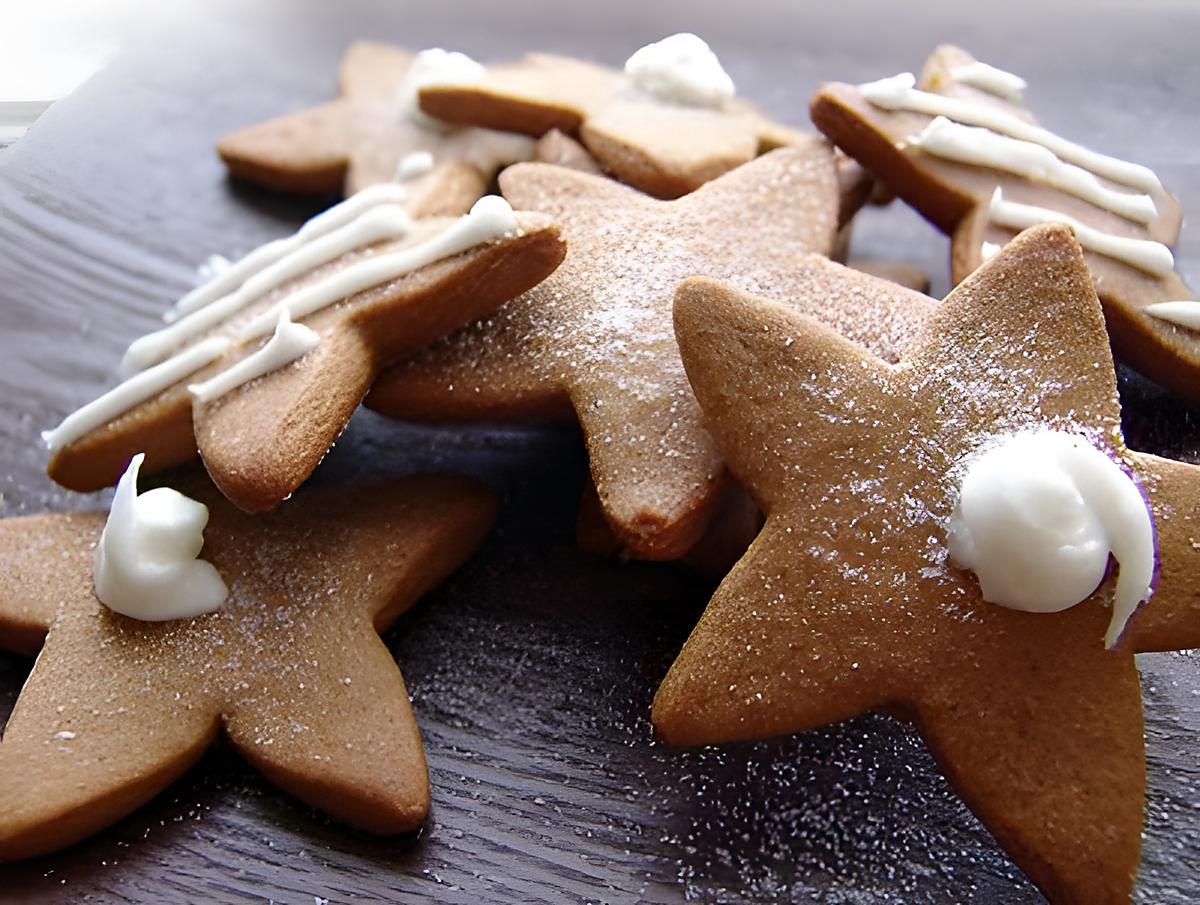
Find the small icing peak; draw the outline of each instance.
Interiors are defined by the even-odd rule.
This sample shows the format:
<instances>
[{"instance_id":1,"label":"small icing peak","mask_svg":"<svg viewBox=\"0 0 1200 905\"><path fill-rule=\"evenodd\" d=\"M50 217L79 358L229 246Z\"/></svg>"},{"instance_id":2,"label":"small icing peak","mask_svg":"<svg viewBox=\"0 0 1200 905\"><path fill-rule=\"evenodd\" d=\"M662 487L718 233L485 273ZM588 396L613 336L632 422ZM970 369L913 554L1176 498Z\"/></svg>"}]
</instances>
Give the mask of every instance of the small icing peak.
<instances>
[{"instance_id":1,"label":"small icing peak","mask_svg":"<svg viewBox=\"0 0 1200 905\"><path fill-rule=\"evenodd\" d=\"M625 73L636 88L663 102L687 106L720 108L735 95L734 83L722 66L718 58L705 41L692 33L678 33L640 48L625 63Z\"/></svg>"},{"instance_id":2,"label":"small icing peak","mask_svg":"<svg viewBox=\"0 0 1200 905\"><path fill-rule=\"evenodd\" d=\"M955 81L984 91L1014 103L1022 103L1023 93L1028 84L1024 79L1012 73L979 61L952 68L949 75Z\"/></svg>"},{"instance_id":3,"label":"small icing peak","mask_svg":"<svg viewBox=\"0 0 1200 905\"><path fill-rule=\"evenodd\" d=\"M319 344L320 336L306 325L293 323L286 310L280 313L273 335L261 349L202 383L189 385L188 390L199 402L210 402L257 378L273 372L302 357Z\"/></svg>"},{"instance_id":4,"label":"small icing peak","mask_svg":"<svg viewBox=\"0 0 1200 905\"><path fill-rule=\"evenodd\" d=\"M422 88L432 86L447 86L471 84L481 80L485 73L485 67L465 54L437 48L420 51L414 58L400 87L400 91L404 112L415 124L432 131L439 131L448 128L446 124L424 113L419 107L419 93Z\"/></svg>"},{"instance_id":5,"label":"small icing peak","mask_svg":"<svg viewBox=\"0 0 1200 905\"><path fill-rule=\"evenodd\" d=\"M1153 317L1193 330L1200 330L1200 301L1192 300L1176 300L1150 304L1144 309L1145 313Z\"/></svg>"},{"instance_id":6,"label":"small icing peak","mask_svg":"<svg viewBox=\"0 0 1200 905\"><path fill-rule=\"evenodd\" d=\"M508 233L516 232L519 228L515 213L507 200L498 195L485 195L474 204L469 213L459 222L465 234L459 241L464 242L474 238L467 247L500 237Z\"/></svg>"},{"instance_id":7,"label":"small icing peak","mask_svg":"<svg viewBox=\"0 0 1200 905\"><path fill-rule=\"evenodd\" d=\"M1154 529L1150 511L1139 487L1119 465L1081 436L1045 429L1017 434L978 455L968 466L949 525L948 546L951 563L975 572L986 601L1013 609L1039 613L1060 612L1088 599L1105 578L1110 550L1119 565L1112 615L1105 639L1106 648L1114 646L1138 604L1150 596L1155 564Z\"/></svg>"},{"instance_id":8,"label":"small icing peak","mask_svg":"<svg viewBox=\"0 0 1200 905\"><path fill-rule=\"evenodd\" d=\"M402 158L398 164L394 176L395 181L402 182L414 180L426 175L433 170L435 162L433 156L428 150L423 151L413 151Z\"/></svg>"},{"instance_id":9,"label":"small icing peak","mask_svg":"<svg viewBox=\"0 0 1200 905\"><path fill-rule=\"evenodd\" d=\"M858 86L864 98L874 105L883 109L895 110L904 106L916 84L916 79L912 72L904 72L897 75L862 84Z\"/></svg>"},{"instance_id":10,"label":"small icing peak","mask_svg":"<svg viewBox=\"0 0 1200 905\"><path fill-rule=\"evenodd\" d=\"M136 482L145 454L136 454L118 483L108 519L97 546L94 562L94 585L97 598L115 612L138 620L155 621L190 618L219 609L229 595L225 583L213 564L197 558L203 546L203 531L209 519L207 506L165 486L138 495Z\"/></svg>"}]
</instances>

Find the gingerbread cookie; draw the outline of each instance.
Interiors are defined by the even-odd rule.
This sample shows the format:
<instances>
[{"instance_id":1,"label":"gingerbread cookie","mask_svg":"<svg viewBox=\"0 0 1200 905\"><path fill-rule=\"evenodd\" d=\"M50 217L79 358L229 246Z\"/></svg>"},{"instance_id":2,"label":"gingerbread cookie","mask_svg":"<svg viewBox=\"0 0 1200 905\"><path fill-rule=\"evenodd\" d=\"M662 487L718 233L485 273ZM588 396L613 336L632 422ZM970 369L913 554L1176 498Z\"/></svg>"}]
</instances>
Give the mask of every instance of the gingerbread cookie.
<instances>
[{"instance_id":1,"label":"gingerbread cookie","mask_svg":"<svg viewBox=\"0 0 1200 905\"><path fill-rule=\"evenodd\" d=\"M838 176L839 194L839 232L830 256L836 260L844 261L848 254L852 220L856 213L870 200L877 184L860 164L834 148L834 158ZM603 175L603 169L600 164L580 142L556 128L544 134L536 144L534 159L539 162L549 163L596 175ZM909 285L907 281L901 280L902 285Z\"/></svg>"},{"instance_id":2,"label":"gingerbread cookie","mask_svg":"<svg viewBox=\"0 0 1200 905\"><path fill-rule=\"evenodd\" d=\"M916 89L909 74L862 85L832 84L820 88L810 105L814 123L837 144L953 239L952 267L955 283L962 280L1021 229L1046 221L1071 224L1084 248L1116 355L1178 394L1193 401L1200 397L1200 305L1175 271L1170 247L1177 239L1181 221L1180 207L1148 168L1093 152L1037 126L1021 100L1022 80L982 63L955 47L942 46L928 60Z\"/></svg>"},{"instance_id":3,"label":"gingerbread cookie","mask_svg":"<svg viewBox=\"0 0 1200 905\"><path fill-rule=\"evenodd\" d=\"M603 171L601 166L582 144L567 134L557 129L551 129L538 139L536 143L534 157L535 161L553 164L596 175L602 175Z\"/></svg>"},{"instance_id":4,"label":"gingerbread cookie","mask_svg":"<svg viewBox=\"0 0 1200 905\"><path fill-rule=\"evenodd\" d=\"M560 222L570 247L563 265L544 283L480 321L381 376L367 400L369 407L390 416L423 420L532 420L577 417L584 428L592 474L607 519L622 545L638 558L679 558L704 532L721 484L722 469L680 365L669 312L677 282L696 273L715 275L784 302L802 298L803 309L893 360L933 302L901 288L870 298L813 301L832 264L822 257L832 245L838 217L838 183L828 145L810 137L793 147L778 149L715 180L675 202L658 201L611 180L545 164L519 164L501 173L501 189L515 204L535 206Z\"/></svg>"},{"instance_id":5,"label":"gingerbread cookie","mask_svg":"<svg viewBox=\"0 0 1200 905\"><path fill-rule=\"evenodd\" d=\"M762 515L753 500L736 481L727 480L713 506L713 513L705 532L679 560L705 577L715 580L722 578L741 557L762 527ZM630 555L606 521L595 486L589 482L582 495L577 520L576 537L580 548L600 556L624 559Z\"/></svg>"},{"instance_id":6,"label":"gingerbread cookie","mask_svg":"<svg viewBox=\"0 0 1200 905\"><path fill-rule=\"evenodd\" d=\"M872 196L877 184L857 162L835 149L835 161L837 168L840 194L839 205L839 230L830 257L855 269L887 279L919 292L928 293L930 283L928 275L913 265L873 258L857 257L850 254L850 238L854 215L866 203L887 203L873 201ZM553 129L537 141L535 160L598 175L602 173L602 168L582 144L559 130Z\"/></svg>"},{"instance_id":7,"label":"gingerbread cookie","mask_svg":"<svg viewBox=\"0 0 1200 905\"><path fill-rule=\"evenodd\" d=\"M865 257L858 257L850 255L845 263L852 269L891 282L920 293L928 293L930 286L929 276L922 270L914 265L898 262Z\"/></svg>"},{"instance_id":8,"label":"gingerbread cookie","mask_svg":"<svg viewBox=\"0 0 1200 905\"><path fill-rule=\"evenodd\" d=\"M429 809L428 781L420 738L400 672L378 634L461 563L475 548L493 520L495 500L467 479L424 475L356 488L330 487L306 492L275 513L250 518L196 481L210 517L201 543L174 536L185 515L163 516L165 487L134 497L124 480L107 523L102 513L0 519L0 645L27 652L32 624L50 632L0 740L0 860L22 859L61 848L104 828L149 800L196 762L220 733L272 781L306 802L371 833L388 834L414 829ZM168 617L190 593L207 591L216 576L216 610L190 619L144 621L119 614L98 599L98 593L161 613L141 612L144 618ZM204 559L178 563L167 554L196 555ZM177 493L173 505L199 505ZM183 567L212 570L209 576L189 574Z\"/></svg>"},{"instance_id":9,"label":"gingerbread cookie","mask_svg":"<svg viewBox=\"0 0 1200 905\"><path fill-rule=\"evenodd\" d=\"M136 374L44 435L52 452L47 471L54 480L74 490L92 491L112 484L136 451L147 452L147 471L159 470L200 455L219 489L242 508L259 512L280 503L306 479L338 437L380 370L536 285L555 268L565 252L564 243L543 214L515 214L502 198L486 196L464 218L411 220L401 205L407 194L401 185L387 184L372 187L313 219L291 238L268 243L184 298L170 313L170 325L133 343L124 364Z\"/></svg>"},{"instance_id":10,"label":"gingerbread cookie","mask_svg":"<svg viewBox=\"0 0 1200 905\"><path fill-rule=\"evenodd\" d=\"M721 452L767 513L765 529L719 588L655 697L652 720L663 738L678 744L712 744L802 731L876 709L913 720L955 789L1052 903L1128 903L1138 865L1144 780L1141 703L1134 653L1200 645L1200 468L1124 448L1115 378L1101 315L1084 256L1068 228L1054 224L1022 233L952 292L899 363L889 364L809 317L708 280L690 280L679 288L674 315L684 365ZM860 300L889 287L843 269L822 290Z\"/></svg>"},{"instance_id":11,"label":"gingerbread cookie","mask_svg":"<svg viewBox=\"0 0 1200 905\"><path fill-rule=\"evenodd\" d=\"M483 129L450 127L424 116L416 106L415 93L423 82L432 79L443 82L472 77L483 68L463 55L434 49L414 55L386 45L362 42L351 45L344 56L339 77L341 97L322 105L244 128L223 137L216 149L232 175L273 189L296 193L352 195L367 187L401 178L411 190L405 204L412 216L455 216L466 212L486 191L496 172L504 165L533 157L533 142L526 136Z\"/></svg>"},{"instance_id":12,"label":"gingerbread cookie","mask_svg":"<svg viewBox=\"0 0 1200 905\"><path fill-rule=\"evenodd\" d=\"M804 134L772 122L750 104L735 97L733 84L705 43L693 35L676 35L637 51L629 60L624 71L551 54L530 54L519 62L490 66L477 81L454 84L427 83L419 91L420 109L438 120L540 136L554 129L577 136L604 169L619 180L661 198L675 198L770 149L797 142Z\"/></svg>"}]
</instances>

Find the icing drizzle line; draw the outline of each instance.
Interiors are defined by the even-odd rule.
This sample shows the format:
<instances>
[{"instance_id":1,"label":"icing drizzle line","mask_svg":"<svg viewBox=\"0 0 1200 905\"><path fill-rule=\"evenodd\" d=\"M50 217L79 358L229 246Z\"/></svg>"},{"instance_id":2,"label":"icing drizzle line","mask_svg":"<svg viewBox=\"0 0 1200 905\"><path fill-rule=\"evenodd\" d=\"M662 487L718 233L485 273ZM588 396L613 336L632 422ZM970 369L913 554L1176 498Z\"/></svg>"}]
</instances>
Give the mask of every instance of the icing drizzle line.
<instances>
[{"instance_id":1,"label":"icing drizzle line","mask_svg":"<svg viewBox=\"0 0 1200 905\"><path fill-rule=\"evenodd\" d=\"M468 214L460 218L438 234L416 246L373 256L353 264L312 285L301 288L283 298L244 326L237 337L244 341L265 334L273 328L282 312L294 319L300 319L334 302L405 275L443 258L451 257L492 238L518 230L518 225L512 209L506 201L498 196L490 195L479 199Z\"/></svg>"},{"instance_id":2,"label":"icing drizzle line","mask_svg":"<svg viewBox=\"0 0 1200 905\"><path fill-rule=\"evenodd\" d=\"M1023 93L1027 85L1026 81L1013 73L1003 70L980 61L973 62L955 67L950 70L950 77L955 81L981 90L1015 103L1020 103L1023 99Z\"/></svg>"},{"instance_id":3,"label":"icing drizzle line","mask_svg":"<svg viewBox=\"0 0 1200 905\"><path fill-rule=\"evenodd\" d=\"M1192 300L1177 300L1156 303L1146 306L1144 311L1153 317L1193 330L1200 330L1200 301Z\"/></svg>"},{"instance_id":4,"label":"icing drizzle line","mask_svg":"<svg viewBox=\"0 0 1200 905\"><path fill-rule=\"evenodd\" d=\"M859 90L870 103L883 109L912 111L934 116L943 116L960 123L984 127L1020 140L1042 145L1065 161L1076 164L1115 182L1148 192L1162 191L1162 186L1156 175L1147 167L1095 152L995 107L915 89L915 75L906 73L860 85Z\"/></svg>"},{"instance_id":5,"label":"icing drizzle line","mask_svg":"<svg viewBox=\"0 0 1200 905\"><path fill-rule=\"evenodd\" d=\"M137 405L155 396L219 358L232 346L232 341L224 337L209 337L175 356L130 378L68 416L55 429L42 432L42 439L52 452L61 448L128 411Z\"/></svg>"},{"instance_id":6,"label":"icing drizzle line","mask_svg":"<svg viewBox=\"0 0 1200 905\"><path fill-rule=\"evenodd\" d=\"M1166 276L1174 270L1174 260L1170 249L1158 242L1117 236L1091 227L1072 217L1050 209L1003 200L1001 188L997 188L990 203L989 218L991 223L1017 230L1021 230L1044 223L1064 223L1073 229L1079 242L1084 248L1123 262L1156 276Z\"/></svg>"},{"instance_id":7,"label":"icing drizzle line","mask_svg":"<svg viewBox=\"0 0 1200 905\"><path fill-rule=\"evenodd\" d=\"M298 318L377 285L385 284L438 260L456 255L484 242L520 229L510 204L498 196L486 196L478 200L470 212L419 245L365 259L284 297L263 315L244 326L237 339L244 342L270 332L278 325L281 315ZM160 393L221 357L236 344L224 336L209 336L134 375L64 419L58 427L41 434L50 451L56 451ZM370 206L360 200L366 191L342 203L360 210ZM323 222L337 224L344 221L341 213ZM239 385L262 375L247 376ZM267 359L259 358L259 367Z\"/></svg>"},{"instance_id":8,"label":"icing drizzle line","mask_svg":"<svg viewBox=\"0 0 1200 905\"><path fill-rule=\"evenodd\" d=\"M382 183L370 187L306 221L294 235L269 242L255 249L219 273L212 279L188 293L167 310L163 319L168 323L172 323L181 317L209 304L234 291L249 278L301 246L347 224L371 207L386 203L401 204L408 199L407 189L394 183Z\"/></svg>"},{"instance_id":9,"label":"icing drizzle line","mask_svg":"<svg viewBox=\"0 0 1200 905\"><path fill-rule=\"evenodd\" d=\"M311 234L307 240L295 245L285 255L248 278L235 291L213 300L167 327L138 339L129 346L121 366L128 370L141 369L162 360L175 350L215 327L280 285L330 262L354 250L382 241L401 239L411 230L412 220L403 208L393 203L380 203L364 210L350 221L336 226L322 233Z\"/></svg>"},{"instance_id":10,"label":"icing drizzle line","mask_svg":"<svg viewBox=\"0 0 1200 905\"><path fill-rule=\"evenodd\" d=\"M1158 214L1153 199L1147 194L1132 194L1107 188L1088 170L1065 162L1044 146L999 134L983 128L965 126L951 121L943 116L938 116L930 122L922 132L908 139L908 144L930 154L958 162L1002 170L1057 189L1143 225L1149 224Z\"/></svg>"},{"instance_id":11,"label":"icing drizzle line","mask_svg":"<svg viewBox=\"0 0 1200 905\"><path fill-rule=\"evenodd\" d=\"M281 368L300 358L319 344L320 339L317 333L305 325L293 323L285 312L280 315L273 335L262 348L202 383L189 385L188 390L199 402L209 402L251 381Z\"/></svg>"}]
</instances>

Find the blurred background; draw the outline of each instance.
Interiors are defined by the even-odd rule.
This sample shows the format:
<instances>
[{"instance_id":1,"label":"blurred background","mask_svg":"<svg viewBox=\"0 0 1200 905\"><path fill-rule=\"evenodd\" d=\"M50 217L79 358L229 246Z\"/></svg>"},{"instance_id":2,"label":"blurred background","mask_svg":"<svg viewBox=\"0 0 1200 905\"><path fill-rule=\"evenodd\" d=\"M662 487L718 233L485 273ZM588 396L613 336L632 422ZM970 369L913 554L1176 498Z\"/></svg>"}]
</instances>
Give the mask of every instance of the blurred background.
<instances>
[{"instance_id":1,"label":"blurred background","mask_svg":"<svg viewBox=\"0 0 1200 905\"><path fill-rule=\"evenodd\" d=\"M204 167L219 175L209 150L220 133L326 99L334 92L336 65L343 49L356 38L391 41L414 50L434 45L464 51L487 63L537 49L568 53L619 66L636 47L680 30L695 31L710 43L737 84L738 92L788 124L805 126L809 94L823 80L861 81L919 68L928 52L940 42L959 43L980 58L1028 78L1027 101L1049 128L1116 156L1136 160L1158 171L1168 186L1178 185L1194 158L1192 146L1171 139L1178 123L1195 117L1194 105L1175 102L1179 87L1200 84L1200 59L1186 38L1200 34L1200 4L1192 0L1151 0L1139 3L1016 0L1007 3L921 2L908 4L862 0L822 3L741 0L738 4L673 1L649 3L614 0L600 4L525 0L421 0L357 0L345 4L315 0L184 0L156 3L139 0L51 0L8 4L0 17L0 145L11 142L51 103L96 74L126 102L95 125L94 139L117 141L125 133L161 127L163 93L178 97L179 129L196 132L194 148ZM855 253L886 258L902 222L908 259L928 270L935 295L946 292L944 239L921 226L907 209L897 204L887 211L865 211L857 227ZM180 154L177 141L168 154L150 130L139 148L147 162ZM1177 252L1184 270L1200 253L1200 237L1185 231ZM1148 120L1146 110L1171 111Z\"/></svg>"}]
</instances>

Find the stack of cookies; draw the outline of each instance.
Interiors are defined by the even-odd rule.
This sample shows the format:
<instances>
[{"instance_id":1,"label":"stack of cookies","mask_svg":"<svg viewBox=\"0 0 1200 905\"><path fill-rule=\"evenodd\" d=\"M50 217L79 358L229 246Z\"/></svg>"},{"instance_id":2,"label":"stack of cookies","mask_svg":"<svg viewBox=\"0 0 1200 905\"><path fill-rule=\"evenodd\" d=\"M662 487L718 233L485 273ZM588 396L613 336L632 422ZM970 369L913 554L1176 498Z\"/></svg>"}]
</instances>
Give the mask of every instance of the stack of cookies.
<instances>
[{"instance_id":1,"label":"stack of cookies","mask_svg":"<svg viewBox=\"0 0 1200 905\"><path fill-rule=\"evenodd\" d=\"M666 743L704 746L800 732L875 710L914 723L955 789L1052 903L1130 902L1139 861L1145 776L1136 653L1200 647L1200 470L1124 446L1112 354L1188 400L1200 398L1200 307L1173 267L1181 208L1149 169L1096 152L1038 126L1023 101L1024 81L950 46L937 48L920 73L821 87L810 103L819 136L781 126L744 100L704 41L683 33L635 51L623 71L546 53L486 67L459 53L356 44L344 55L338 99L226 135L217 150L233 175L282 192L345 196L297 230L228 263L166 311L162 328L131 342L116 385L45 433L50 479L82 493L117 485L110 512L0 520L0 647L38 657L0 742L0 861L30 857L72 844L136 809L182 774L220 734L276 784L343 821L379 835L409 831L424 822L431 798L422 745L401 674L378 634L468 558L490 530L498 502L465 476L412 476L352 488L303 486L362 404L389 417L423 421L579 422L592 477L579 505L578 542L602 556L686 562L723 580L654 699L652 722ZM936 302L923 275L904 265L847 259L848 237L860 207L896 196L951 236L953 292ZM166 485L138 491L152 473Z\"/></svg>"}]
</instances>

